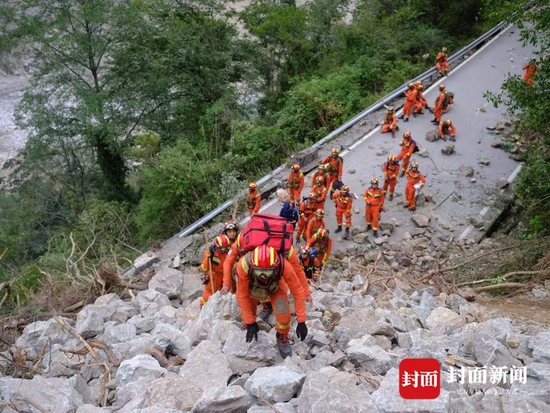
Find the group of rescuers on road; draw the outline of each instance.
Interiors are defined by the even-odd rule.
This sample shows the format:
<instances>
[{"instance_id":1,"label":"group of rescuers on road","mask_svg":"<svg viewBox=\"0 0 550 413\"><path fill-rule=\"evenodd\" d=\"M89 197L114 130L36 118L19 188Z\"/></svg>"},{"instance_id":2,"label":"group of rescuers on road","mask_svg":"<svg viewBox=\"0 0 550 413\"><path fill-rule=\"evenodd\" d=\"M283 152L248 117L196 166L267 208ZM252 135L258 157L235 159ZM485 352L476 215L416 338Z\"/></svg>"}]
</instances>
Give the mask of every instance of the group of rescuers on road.
<instances>
[{"instance_id":1,"label":"group of rescuers on road","mask_svg":"<svg viewBox=\"0 0 550 413\"><path fill-rule=\"evenodd\" d=\"M306 303L312 303L309 282L316 282L331 253L332 241L324 221L324 206L327 195L335 203L337 227L334 233L340 233L345 223L344 239L349 239L354 195L349 186L342 183L343 161L338 148L334 148L323 160L312 177L310 194L301 201L301 194L306 182L299 164L292 165L287 184L289 199L283 206L279 215L295 226L295 236L297 243L302 239L306 242L296 250L292 247L282 255L271 246L261 245L248 253L241 247L242 239L237 223L233 221L226 222L222 233L216 237L204 254L200 269L205 287L200 304L202 308L212 294L218 291L222 294L235 293L240 309L247 342L257 339L260 328L256 321L258 304L263 304L258 315L266 323L274 312L277 344L281 355L287 357L292 354L289 338L291 319L288 291L293 295L297 322L296 335L303 341L307 337L306 314ZM419 170L418 162L410 159L419 149L410 132L406 130L400 143L401 149L398 155L390 155L383 166L384 176L383 186L379 187L379 179L374 176L364 194L367 231L372 228L374 237L378 236L378 224L380 212L385 210L385 196L389 191L389 202L393 198L398 176L406 176L405 201L404 207L412 211L416 209L415 194L419 192L426 183L425 177ZM441 115L447 112L453 101L453 96L442 83L439 87L439 94L433 106L429 107L422 93L423 87L422 82L408 83L403 111L404 122L427 109L434 114L433 123L438 125L438 136L445 141L448 134L453 142L456 137L456 129L450 119L442 120ZM261 196L255 182L251 182L245 204L251 217L259 212ZM380 132L394 135L398 129L397 120L393 107L388 107ZM436 66L440 76L445 76L449 70L445 48L436 56Z\"/></svg>"}]
</instances>

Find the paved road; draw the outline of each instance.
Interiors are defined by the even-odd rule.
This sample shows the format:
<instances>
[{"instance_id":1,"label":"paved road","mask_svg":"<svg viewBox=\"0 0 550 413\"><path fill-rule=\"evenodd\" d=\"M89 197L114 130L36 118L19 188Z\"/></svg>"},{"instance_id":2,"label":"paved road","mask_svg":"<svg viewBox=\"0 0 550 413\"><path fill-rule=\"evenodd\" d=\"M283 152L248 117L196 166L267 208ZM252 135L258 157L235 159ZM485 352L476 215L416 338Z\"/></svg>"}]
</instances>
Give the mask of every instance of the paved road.
<instances>
[{"instance_id":1,"label":"paved road","mask_svg":"<svg viewBox=\"0 0 550 413\"><path fill-rule=\"evenodd\" d=\"M464 64L450 72L449 76L433 84L425 94L430 105L435 100L440 82L445 84L448 90L455 92L455 104L443 119L450 118L457 127L456 153L450 156L441 154L441 149L450 142L439 141L431 143L425 139L426 132L435 128L429 121L434 117L428 112L406 123L399 121L400 134L407 130L411 131L413 137L429 154L434 163L427 158L413 156L420 164L419 170L428 178L425 192L433 195L435 202L416 209L430 216L430 225L450 237L458 238L468 226L469 216L477 214L496 197L495 184L499 178L508 178L518 167L519 163L511 159L504 150L492 148L490 143L501 139L486 130L486 126L509 119L503 107L495 108L482 96L487 90L497 92L508 73L521 74L521 67L531 56L531 50L523 47L519 41L518 30L514 27L506 30L471 57ZM381 165L390 153L398 155L400 135L394 139L388 134L381 134L378 127L371 131L356 125L353 129L322 149L320 156L328 155L333 146L343 145L344 171L343 180L359 197L354 203L353 227L357 230L365 228L365 204L361 196L373 177L377 175L382 183ZM404 233L416 227L410 219L413 213L402 208L406 179L401 177L396 188L396 196L392 202L386 202L387 211L382 214L381 222L393 222L398 224L389 241L400 241ZM332 234L336 226L333 203L327 200L325 207L328 228ZM465 165L474 168L476 182L472 183L470 177L465 177L458 168ZM262 207L264 212L278 214L280 207L279 202L274 201ZM333 238L337 247L352 247L354 242L342 240L339 234ZM450 198L437 209L433 208L454 190L461 196L461 200ZM478 160L485 158L491 160L488 166L479 165ZM382 156L375 155L384 147L389 153ZM380 121L383 116L381 111L377 116ZM486 111L478 111L481 106ZM304 189L303 195L310 191Z\"/></svg>"}]
</instances>

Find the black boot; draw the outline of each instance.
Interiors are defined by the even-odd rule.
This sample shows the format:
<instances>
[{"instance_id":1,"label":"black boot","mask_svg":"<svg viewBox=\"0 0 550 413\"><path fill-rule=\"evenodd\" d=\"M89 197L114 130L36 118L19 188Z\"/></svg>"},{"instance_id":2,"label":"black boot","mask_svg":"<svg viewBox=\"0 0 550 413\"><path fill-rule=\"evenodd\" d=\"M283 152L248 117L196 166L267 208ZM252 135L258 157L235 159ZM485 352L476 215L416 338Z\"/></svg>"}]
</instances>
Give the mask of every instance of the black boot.
<instances>
[{"instance_id":1,"label":"black boot","mask_svg":"<svg viewBox=\"0 0 550 413\"><path fill-rule=\"evenodd\" d=\"M350 238L350 228L346 228L345 231L345 235L344 233L343 239L349 240Z\"/></svg>"},{"instance_id":2,"label":"black boot","mask_svg":"<svg viewBox=\"0 0 550 413\"><path fill-rule=\"evenodd\" d=\"M335 231L335 233L338 233L342 231L342 227L340 224Z\"/></svg>"},{"instance_id":3,"label":"black boot","mask_svg":"<svg viewBox=\"0 0 550 413\"><path fill-rule=\"evenodd\" d=\"M373 231L373 236L377 238L378 236L378 232L377 231Z\"/></svg>"},{"instance_id":4,"label":"black boot","mask_svg":"<svg viewBox=\"0 0 550 413\"><path fill-rule=\"evenodd\" d=\"M329 199L333 200L331 199L333 199L333 195L335 191L333 190L330 191Z\"/></svg>"},{"instance_id":5,"label":"black boot","mask_svg":"<svg viewBox=\"0 0 550 413\"><path fill-rule=\"evenodd\" d=\"M389 196L389 200L392 201L393 199L393 194L390 194Z\"/></svg>"}]
</instances>

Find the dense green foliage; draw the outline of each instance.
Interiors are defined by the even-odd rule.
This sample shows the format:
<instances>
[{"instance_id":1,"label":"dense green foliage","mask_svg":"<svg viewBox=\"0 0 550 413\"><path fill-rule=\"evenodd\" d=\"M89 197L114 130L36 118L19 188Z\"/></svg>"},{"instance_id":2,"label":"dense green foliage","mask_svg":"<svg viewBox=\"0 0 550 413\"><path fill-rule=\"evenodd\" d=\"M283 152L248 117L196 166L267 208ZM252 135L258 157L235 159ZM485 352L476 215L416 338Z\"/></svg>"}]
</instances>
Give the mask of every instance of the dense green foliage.
<instances>
[{"instance_id":1,"label":"dense green foliage","mask_svg":"<svg viewBox=\"0 0 550 413\"><path fill-rule=\"evenodd\" d=\"M510 112L517 116L519 120L517 130L528 143L529 147L525 159L525 164L519 176L517 195L524 208L528 226L525 236L550 236L550 120L548 116L550 109L548 94L550 87L550 12L547 1L536 0L529 2L530 8L526 9L523 1L515 1L497 2L492 0L487 2L488 11L493 11L489 16L495 20L506 18L520 27L522 42L534 46L534 57L540 70L536 77L532 88L518 76L511 76L504 82L501 93L490 96L495 104L504 103Z\"/></svg>"},{"instance_id":2,"label":"dense green foliage","mask_svg":"<svg viewBox=\"0 0 550 413\"><path fill-rule=\"evenodd\" d=\"M285 161L292 153L318 140L386 93L432 65L432 59L421 59L426 52L433 56L443 44L452 50L481 33L478 15L482 0L432 2L427 0L362 0L352 9L350 0L313 0L303 7L296 7L293 1L253 0L243 13L227 12L225 0L136 0L132 1L96 0L85 1L16 0L1 8L0 46L16 46L32 59L32 83L17 110L18 123L31 132L23 153L8 166L15 168L1 197L0 246L9 250L0 264L0 281L31 268L34 263L64 272L52 257L65 258L67 249L87 250L86 259L99 261L113 254L146 247L148 240L167 238L218 205L246 183Z\"/></svg>"}]
</instances>

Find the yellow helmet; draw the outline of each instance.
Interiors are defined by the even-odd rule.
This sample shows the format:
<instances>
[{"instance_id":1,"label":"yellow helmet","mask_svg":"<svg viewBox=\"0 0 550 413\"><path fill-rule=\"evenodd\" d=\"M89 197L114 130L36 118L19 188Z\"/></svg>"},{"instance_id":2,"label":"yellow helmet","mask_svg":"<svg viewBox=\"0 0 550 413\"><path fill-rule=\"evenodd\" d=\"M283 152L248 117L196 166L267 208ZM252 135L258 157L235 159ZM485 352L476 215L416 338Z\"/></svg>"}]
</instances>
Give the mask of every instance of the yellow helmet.
<instances>
[{"instance_id":1,"label":"yellow helmet","mask_svg":"<svg viewBox=\"0 0 550 413\"><path fill-rule=\"evenodd\" d=\"M292 169L296 172L300 171L301 168L299 164L293 164L292 167Z\"/></svg>"},{"instance_id":2,"label":"yellow helmet","mask_svg":"<svg viewBox=\"0 0 550 413\"><path fill-rule=\"evenodd\" d=\"M450 119L448 119L444 121L444 124L450 126L452 125L452 120Z\"/></svg>"},{"instance_id":3,"label":"yellow helmet","mask_svg":"<svg viewBox=\"0 0 550 413\"><path fill-rule=\"evenodd\" d=\"M325 165L323 164L320 165L316 168L320 171L325 171L326 169Z\"/></svg>"},{"instance_id":4,"label":"yellow helmet","mask_svg":"<svg viewBox=\"0 0 550 413\"><path fill-rule=\"evenodd\" d=\"M371 185L375 185L374 184L378 185L379 181L377 177L373 177L371 180Z\"/></svg>"},{"instance_id":5,"label":"yellow helmet","mask_svg":"<svg viewBox=\"0 0 550 413\"><path fill-rule=\"evenodd\" d=\"M338 148L333 148L332 151L332 156L338 156L340 151Z\"/></svg>"},{"instance_id":6,"label":"yellow helmet","mask_svg":"<svg viewBox=\"0 0 550 413\"><path fill-rule=\"evenodd\" d=\"M447 48L445 47L443 47L442 50L442 52L447 52Z\"/></svg>"},{"instance_id":7,"label":"yellow helmet","mask_svg":"<svg viewBox=\"0 0 550 413\"><path fill-rule=\"evenodd\" d=\"M411 132L409 131L407 131L403 133L403 138L407 139L412 138Z\"/></svg>"},{"instance_id":8,"label":"yellow helmet","mask_svg":"<svg viewBox=\"0 0 550 413\"><path fill-rule=\"evenodd\" d=\"M418 165L419 166L417 161L412 161L410 165L409 169L416 170L418 169Z\"/></svg>"},{"instance_id":9,"label":"yellow helmet","mask_svg":"<svg viewBox=\"0 0 550 413\"><path fill-rule=\"evenodd\" d=\"M388 112L393 112L394 111L394 107L393 106L389 106L387 109Z\"/></svg>"},{"instance_id":10,"label":"yellow helmet","mask_svg":"<svg viewBox=\"0 0 550 413\"><path fill-rule=\"evenodd\" d=\"M408 82L408 87L411 88L412 88L416 85L414 83L410 82L409 84Z\"/></svg>"},{"instance_id":11,"label":"yellow helmet","mask_svg":"<svg viewBox=\"0 0 550 413\"><path fill-rule=\"evenodd\" d=\"M324 214L325 214L323 209L318 209L315 211L315 215L319 218L324 218Z\"/></svg>"},{"instance_id":12,"label":"yellow helmet","mask_svg":"<svg viewBox=\"0 0 550 413\"><path fill-rule=\"evenodd\" d=\"M248 186L250 190L255 190L257 188L257 184L254 182L250 182Z\"/></svg>"},{"instance_id":13,"label":"yellow helmet","mask_svg":"<svg viewBox=\"0 0 550 413\"><path fill-rule=\"evenodd\" d=\"M440 84L439 86L439 90L442 91L446 89L446 86L444 84Z\"/></svg>"},{"instance_id":14,"label":"yellow helmet","mask_svg":"<svg viewBox=\"0 0 550 413\"><path fill-rule=\"evenodd\" d=\"M396 159L397 159L395 155L391 155L388 157L388 161L392 163L396 161Z\"/></svg>"}]
</instances>

